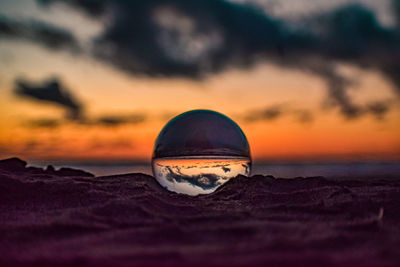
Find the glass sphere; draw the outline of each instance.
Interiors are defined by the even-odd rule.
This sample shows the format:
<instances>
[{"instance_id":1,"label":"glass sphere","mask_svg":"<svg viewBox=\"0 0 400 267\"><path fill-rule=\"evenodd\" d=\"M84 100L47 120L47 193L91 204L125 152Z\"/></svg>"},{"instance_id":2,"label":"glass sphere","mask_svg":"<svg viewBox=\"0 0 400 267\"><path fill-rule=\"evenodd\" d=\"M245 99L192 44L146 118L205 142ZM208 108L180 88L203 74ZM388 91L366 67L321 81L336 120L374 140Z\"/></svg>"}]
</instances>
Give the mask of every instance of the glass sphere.
<instances>
[{"instance_id":1,"label":"glass sphere","mask_svg":"<svg viewBox=\"0 0 400 267\"><path fill-rule=\"evenodd\" d=\"M243 132L235 122L220 113L208 110L192 110L179 115L169 121L159 134L155 143L152 160L152 167L154 176L161 185L171 191L178 193L191 195L206 194L213 192L224 183L240 174L247 176L250 174L251 163L250 150L248 142Z\"/></svg>"}]
</instances>

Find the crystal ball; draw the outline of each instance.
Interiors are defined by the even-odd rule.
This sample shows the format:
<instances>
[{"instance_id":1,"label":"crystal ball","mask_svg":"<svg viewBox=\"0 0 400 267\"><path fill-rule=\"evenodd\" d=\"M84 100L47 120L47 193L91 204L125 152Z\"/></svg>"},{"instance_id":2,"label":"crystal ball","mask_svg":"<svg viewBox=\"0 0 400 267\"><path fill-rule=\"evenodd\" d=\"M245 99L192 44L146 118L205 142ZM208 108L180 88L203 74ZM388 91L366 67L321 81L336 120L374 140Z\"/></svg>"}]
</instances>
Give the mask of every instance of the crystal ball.
<instances>
[{"instance_id":1,"label":"crystal ball","mask_svg":"<svg viewBox=\"0 0 400 267\"><path fill-rule=\"evenodd\" d=\"M192 195L207 194L213 192L220 186L229 180L239 175L249 176L250 172L251 164L250 150L248 142L243 132L235 122L223 114L209 110L192 110L179 115L175 117L166 124L159 134L155 142L152 160L152 167L153 173L156 179L162 186L171 191L183 194Z\"/></svg>"}]
</instances>

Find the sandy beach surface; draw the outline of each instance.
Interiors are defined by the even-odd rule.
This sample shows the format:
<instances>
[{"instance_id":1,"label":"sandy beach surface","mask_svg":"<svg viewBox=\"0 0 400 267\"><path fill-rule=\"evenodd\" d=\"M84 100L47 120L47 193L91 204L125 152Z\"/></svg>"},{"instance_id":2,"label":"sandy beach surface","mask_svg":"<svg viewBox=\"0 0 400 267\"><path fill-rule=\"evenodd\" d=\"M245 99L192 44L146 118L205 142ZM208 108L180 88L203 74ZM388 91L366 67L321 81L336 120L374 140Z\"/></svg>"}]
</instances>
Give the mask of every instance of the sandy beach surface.
<instances>
[{"instance_id":1,"label":"sandy beach surface","mask_svg":"<svg viewBox=\"0 0 400 267\"><path fill-rule=\"evenodd\" d=\"M0 160L0 266L294 266L400 266L400 179L371 178L365 179L327 179L319 177L279 179L269 176L238 177L228 182L212 194L193 197L171 193L162 188L151 175L131 174L97 177L81 170L26 167L26 162L16 159Z\"/></svg>"}]
</instances>

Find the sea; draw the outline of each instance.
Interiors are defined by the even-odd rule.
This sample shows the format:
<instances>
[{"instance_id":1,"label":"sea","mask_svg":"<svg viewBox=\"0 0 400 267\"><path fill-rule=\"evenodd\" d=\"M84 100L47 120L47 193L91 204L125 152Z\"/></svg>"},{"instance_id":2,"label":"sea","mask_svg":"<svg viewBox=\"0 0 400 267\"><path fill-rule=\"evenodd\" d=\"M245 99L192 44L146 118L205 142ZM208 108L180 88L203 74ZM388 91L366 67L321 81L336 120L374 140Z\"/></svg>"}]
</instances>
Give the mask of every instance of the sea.
<instances>
[{"instance_id":1,"label":"sea","mask_svg":"<svg viewBox=\"0 0 400 267\"><path fill-rule=\"evenodd\" d=\"M308 177L322 176L328 178L341 178L345 179L358 178L381 178L400 179L400 161L356 161L352 162L253 162L251 169L251 175L270 175L279 178L285 178ZM90 172L96 176L104 176L131 173L142 173L152 175L151 162L121 161L95 161L91 162L79 161L30 161L27 166L44 167L48 165L52 165L56 168L66 167L84 170Z\"/></svg>"}]
</instances>

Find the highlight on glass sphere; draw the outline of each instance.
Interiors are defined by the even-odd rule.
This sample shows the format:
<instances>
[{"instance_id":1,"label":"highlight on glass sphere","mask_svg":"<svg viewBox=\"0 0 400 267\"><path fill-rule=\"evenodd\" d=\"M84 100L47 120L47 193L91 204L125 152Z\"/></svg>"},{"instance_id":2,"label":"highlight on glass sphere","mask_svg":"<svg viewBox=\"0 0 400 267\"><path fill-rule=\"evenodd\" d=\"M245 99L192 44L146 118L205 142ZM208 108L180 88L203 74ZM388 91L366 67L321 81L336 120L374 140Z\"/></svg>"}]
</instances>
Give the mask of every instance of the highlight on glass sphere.
<instances>
[{"instance_id":1,"label":"highlight on glass sphere","mask_svg":"<svg viewBox=\"0 0 400 267\"><path fill-rule=\"evenodd\" d=\"M217 188L231 179L239 175L249 176L250 172L251 164L250 150L248 142L244 134L238 125L228 117L217 112L209 110L192 110L179 115L169 121L159 134L155 143L152 160L152 167L154 176L161 185L171 191L178 193L190 195L208 194L214 192Z\"/></svg>"}]
</instances>

